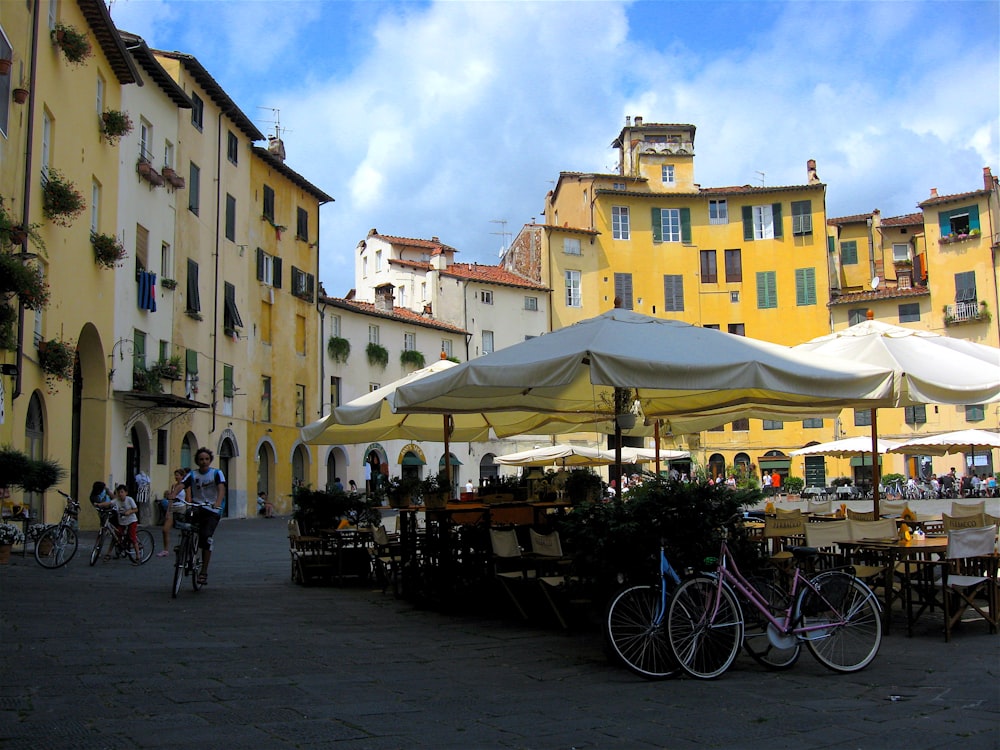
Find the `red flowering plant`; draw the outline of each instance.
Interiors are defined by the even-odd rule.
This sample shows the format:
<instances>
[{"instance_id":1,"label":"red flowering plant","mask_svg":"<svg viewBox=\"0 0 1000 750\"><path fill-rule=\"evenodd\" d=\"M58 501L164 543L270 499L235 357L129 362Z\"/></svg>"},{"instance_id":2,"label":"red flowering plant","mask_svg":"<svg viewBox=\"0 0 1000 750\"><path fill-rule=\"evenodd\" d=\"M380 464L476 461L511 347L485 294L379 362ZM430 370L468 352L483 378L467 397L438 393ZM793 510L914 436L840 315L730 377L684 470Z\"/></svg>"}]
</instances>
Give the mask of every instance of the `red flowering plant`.
<instances>
[{"instance_id":1,"label":"red flowering plant","mask_svg":"<svg viewBox=\"0 0 1000 750\"><path fill-rule=\"evenodd\" d=\"M85 199L73 183L65 178L62 173L53 168L48 168L43 191L43 212L46 217L59 225L68 227L82 213L86 206Z\"/></svg>"}]
</instances>

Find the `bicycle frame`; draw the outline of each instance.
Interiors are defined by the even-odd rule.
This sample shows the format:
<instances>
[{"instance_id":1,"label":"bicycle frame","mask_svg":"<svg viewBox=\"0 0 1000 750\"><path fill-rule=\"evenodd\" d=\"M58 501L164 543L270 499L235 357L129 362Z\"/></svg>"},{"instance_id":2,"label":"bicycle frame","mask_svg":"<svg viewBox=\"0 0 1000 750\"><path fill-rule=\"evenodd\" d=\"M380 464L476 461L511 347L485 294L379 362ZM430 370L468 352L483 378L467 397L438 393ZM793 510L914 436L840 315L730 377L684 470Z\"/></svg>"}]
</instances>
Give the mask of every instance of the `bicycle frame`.
<instances>
[{"instance_id":1,"label":"bicycle frame","mask_svg":"<svg viewBox=\"0 0 1000 750\"><path fill-rule=\"evenodd\" d=\"M783 635L793 635L799 640L814 640L825 637L832 628L845 624L849 619L825 597L817 586L795 566L788 594L788 606L780 620L771 613L769 604L751 583L743 576L729 552L727 543L724 539L721 544L717 576L718 583L714 597L711 616L714 618L718 611L723 581L731 586L753 606L773 626ZM803 588L808 588L828 607L830 611L836 613L838 619L810 625L793 625L798 596ZM881 612L881 606L875 596L870 595L876 606Z\"/></svg>"},{"instance_id":2,"label":"bicycle frame","mask_svg":"<svg viewBox=\"0 0 1000 750\"><path fill-rule=\"evenodd\" d=\"M666 613L670 587L667 584L669 579L675 587L680 584L681 580L679 575L671 565L666 555L664 547L660 548L660 575L661 579L660 594L660 607L658 612L654 618L654 625L661 625Z\"/></svg>"}]
</instances>

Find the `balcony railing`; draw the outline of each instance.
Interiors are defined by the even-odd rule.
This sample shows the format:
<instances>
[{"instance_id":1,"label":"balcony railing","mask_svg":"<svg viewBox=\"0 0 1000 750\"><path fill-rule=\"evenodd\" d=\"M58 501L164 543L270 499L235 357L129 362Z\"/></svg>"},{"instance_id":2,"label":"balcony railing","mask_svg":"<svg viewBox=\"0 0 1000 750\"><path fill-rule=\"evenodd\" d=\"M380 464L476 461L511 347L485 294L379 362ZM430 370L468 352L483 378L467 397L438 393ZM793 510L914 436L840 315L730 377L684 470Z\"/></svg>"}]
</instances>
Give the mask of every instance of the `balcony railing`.
<instances>
[{"instance_id":1,"label":"balcony railing","mask_svg":"<svg viewBox=\"0 0 1000 750\"><path fill-rule=\"evenodd\" d=\"M959 302L953 305L947 305L945 308L945 325L952 325L981 320L989 320L990 316L985 307L979 301L968 301L964 302Z\"/></svg>"}]
</instances>

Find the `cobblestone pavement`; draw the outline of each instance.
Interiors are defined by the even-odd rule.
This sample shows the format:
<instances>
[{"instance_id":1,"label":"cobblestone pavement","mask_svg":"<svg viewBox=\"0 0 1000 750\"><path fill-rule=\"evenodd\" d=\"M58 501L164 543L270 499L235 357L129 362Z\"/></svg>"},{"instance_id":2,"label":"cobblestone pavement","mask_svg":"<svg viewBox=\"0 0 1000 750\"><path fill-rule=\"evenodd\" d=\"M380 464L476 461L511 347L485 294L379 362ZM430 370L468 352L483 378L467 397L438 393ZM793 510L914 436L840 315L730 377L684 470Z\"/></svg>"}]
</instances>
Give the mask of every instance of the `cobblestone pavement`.
<instances>
[{"instance_id":1,"label":"cobblestone pavement","mask_svg":"<svg viewBox=\"0 0 1000 750\"><path fill-rule=\"evenodd\" d=\"M1000 749L1000 636L990 636L983 621L964 623L947 645L937 620L925 619L912 639L895 630L870 668L851 676L829 673L806 653L791 671L769 674L742 654L730 672L712 683L683 679L652 683L641 680L607 660L599 631L582 627L567 634L549 626L527 626L504 616L504 599L496 597L497 616L449 616L416 608L368 586L303 588L290 583L285 522L280 520L224 520L218 533L210 585L198 593L184 587L176 600L170 598L171 558L154 558L138 569L121 560L87 565L88 533L71 565L56 571L42 569L30 558L15 557L0 572L0 747L6 749L246 747L357 750L391 748L825 748Z\"/></svg>"}]
</instances>

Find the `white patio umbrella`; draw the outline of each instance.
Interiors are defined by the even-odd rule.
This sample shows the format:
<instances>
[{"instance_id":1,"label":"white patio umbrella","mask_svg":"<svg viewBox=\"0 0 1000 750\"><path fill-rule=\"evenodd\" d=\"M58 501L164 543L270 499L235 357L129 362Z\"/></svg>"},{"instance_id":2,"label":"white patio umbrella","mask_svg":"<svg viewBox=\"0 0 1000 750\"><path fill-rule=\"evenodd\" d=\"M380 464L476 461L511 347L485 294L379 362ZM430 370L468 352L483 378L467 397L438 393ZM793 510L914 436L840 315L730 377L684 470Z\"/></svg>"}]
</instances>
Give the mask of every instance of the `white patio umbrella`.
<instances>
[{"instance_id":1,"label":"white patio umbrella","mask_svg":"<svg viewBox=\"0 0 1000 750\"><path fill-rule=\"evenodd\" d=\"M397 388L394 405L400 413L460 413L525 411L556 415L565 420L589 421L624 388L630 390L647 419L668 419L673 432L692 431L731 421L734 411L743 417L782 419L792 413L798 418L837 414L843 407L892 403L892 377L889 370L811 355L803 357L785 347L672 320L658 319L617 308L598 316L511 346Z\"/></svg>"},{"instance_id":2,"label":"white patio umbrella","mask_svg":"<svg viewBox=\"0 0 1000 750\"><path fill-rule=\"evenodd\" d=\"M983 430L969 429L916 438L897 445L891 452L915 455L931 455L940 456L952 453L967 452L971 454L973 468L976 448L982 448L989 450L1000 448L1000 433Z\"/></svg>"},{"instance_id":3,"label":"white patio umbrella","mask_svg":"<svg viewBox=\"0 0 1000 750\"><path fill-rule=\"evenodd\" d=\"M614 453L587 446L579 446L568 444L544 446L496 457L496 464L512 466L535 467L558 465L563 466L596 466L613 464L615 460Z\"/></svg>"},{"instance_id":4,"label":"white patio umbrella","mask_svg":"<svg viewBox=\"0 0 1000 750\"><path fill-rule=\"evenodd\" d=\"M810 446L789 452L791 456L814 455L826 455L841 458L846 458L872 453L872 443L869 436L856 436ZM879 439L877 443L877 453L884 454L898 446L898 443Z\"/></svg>"},{"instance_id":5,"label":"white patio umbrella","mask_svg":"<svg viewBox=\"0 0 1000 750\"><path fill-rule=\"evenodd\" d=\"M623 463L650 463L658 460L665 461L690 458L690 452L681 450L661 449L658 452L656 448L637 448L625 446L621 450Z\"/></svg>"},{"instance_id":6,"label":"white patio umbrella","mask_svg":"<svg viewBox=\"0 0 1000 750\"><path fill-rule=\"evenodd\" d=\"M869 319L853 326L809 341L791 348L798 353L830 356L892 370L894 374L894 407L927 404L982 404L1000 400L1000 350L960 339L954 339L930 332L890 325ZM873 492L875 511L879 510L878 477L878 462L873 460ZM871 404L871 450L875 449L877 438L876 404Z\"/></svg>"}]
</instances>

